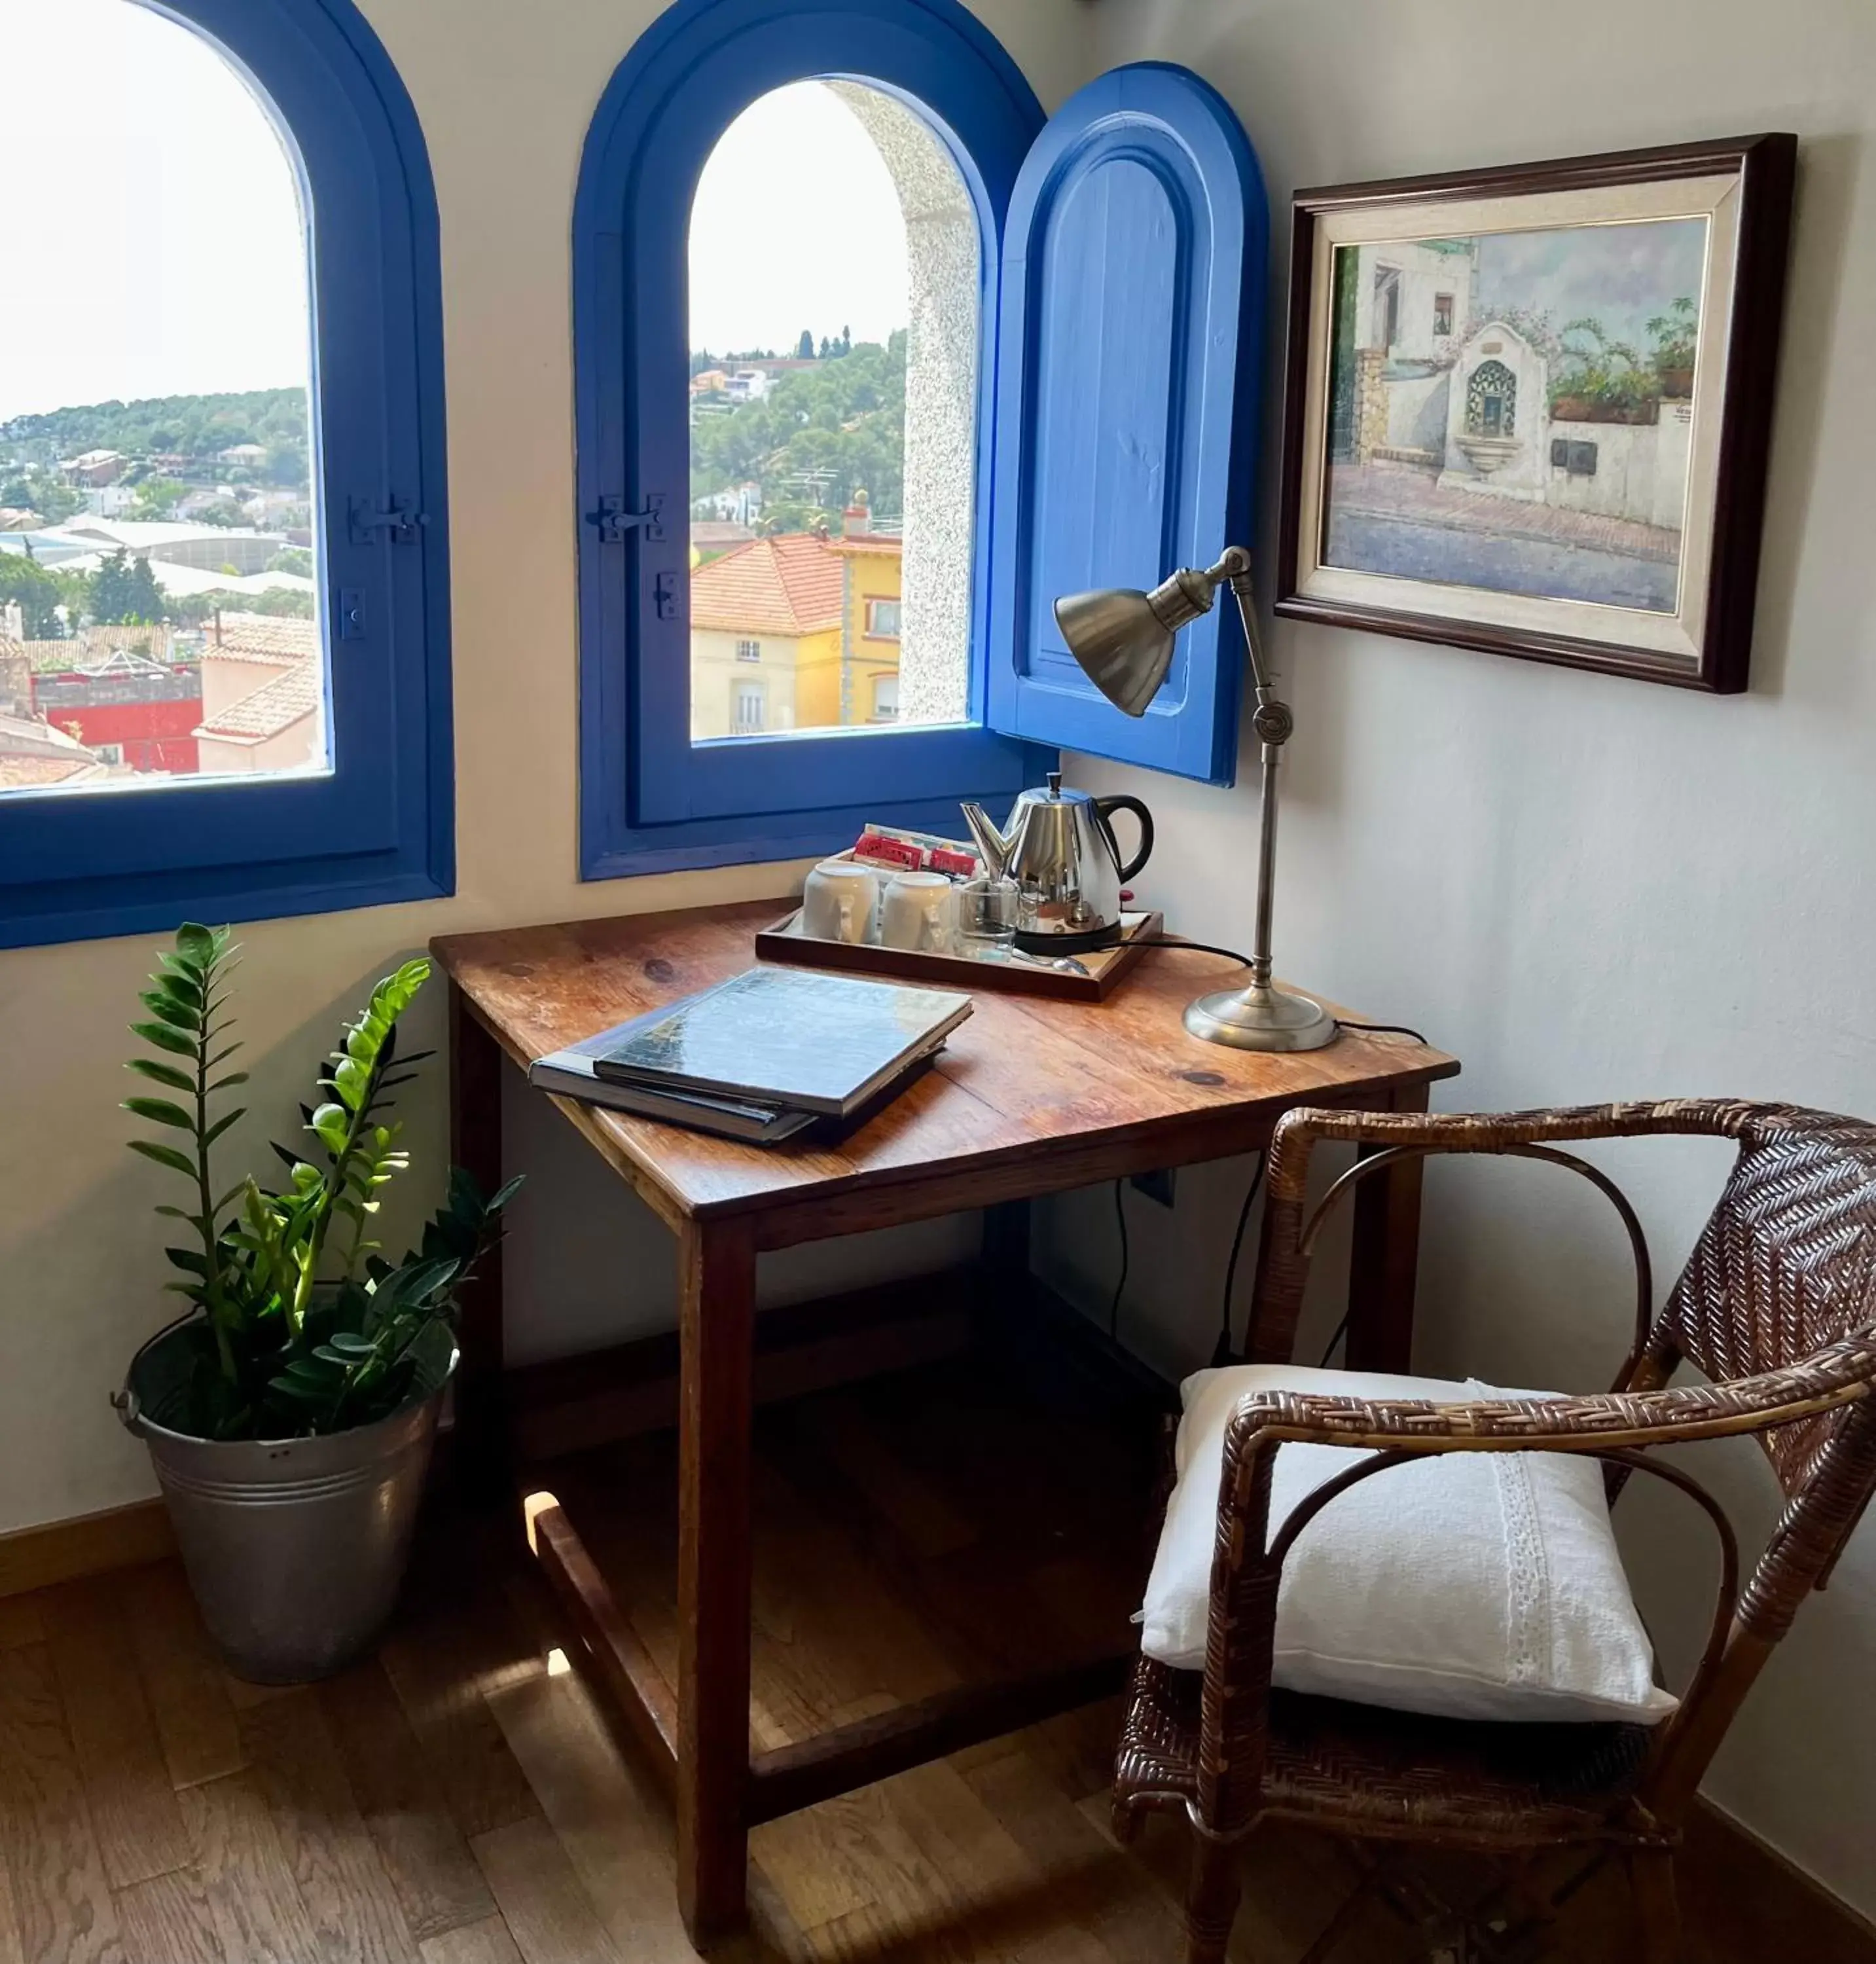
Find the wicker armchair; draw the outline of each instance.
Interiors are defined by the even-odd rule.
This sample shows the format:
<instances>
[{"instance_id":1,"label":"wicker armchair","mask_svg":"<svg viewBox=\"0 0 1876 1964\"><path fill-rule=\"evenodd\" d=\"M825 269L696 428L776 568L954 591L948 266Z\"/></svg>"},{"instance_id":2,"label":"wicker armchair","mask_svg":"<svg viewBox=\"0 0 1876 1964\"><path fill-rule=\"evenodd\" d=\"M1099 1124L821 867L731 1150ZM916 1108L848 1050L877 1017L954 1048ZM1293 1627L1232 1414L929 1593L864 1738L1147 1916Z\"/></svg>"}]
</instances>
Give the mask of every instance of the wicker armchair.
<instances>
[{"instance_id":1,"label":"wicker armchair","mask_svg":"<svg viewBox=\"0 0 1876 1964\"><path fill-rule=\"evenodd\" d=\"M1787 1106L1679 1101L1500 1115L1437 1116L1295 1110L1280 1124L1273 1144L1250 1343L1254 1362L1288 1362L1320 1219L1355 1180L1403 1156L1454 1152L1534 1156L1583 1173L1615 1202L1637 1256L1636 1343L1610 1394L1443 1406L1280 1394L1246 1399L1227 1431L1204 1670L1176 1672L1143 1658L1134 1674L1115 1776L1114 1825L1126 1840L1147 1808L1185 1812L1196 1838L1188 1911L1188 1964L1222 1960L1239 1900L1238 1844L1267 1819L1300 1823L1348 1837L1371 1873L1396 1892L1376 1844L1405 1842L1490 1852L1506 1859L1516 1921L1541 1922L1560 1897L1533 1881L1550 1850L1581 1850L1579 1872L1615 1856L1628 1866L1647 1964L1679 1955L1673 1858L1695 1789L1734 1715L1806 1595L1823 1585L1876 1485L1876 1125ZM1533 1449L1587 1453L1605 1461L1611 1497L1636 1473L1665 1479L1703 1511L1719 1536L1722 1571L1708 1641L1676 1712L1661 1725L1464 1724L1272 1690L1270 1681L1279 1578L1286 1552L1314 1513L1349 1486L1423 1452ZM1646 1245L1633 1211L1605 1175L1559 1147L1570 1141L1663 1133L1733 1138L1740 1152L1716 1208L1659 1317L1653 1316ZM1744 1587L1733 1530L1720 1506L1680 1468L1651 1456L1663 1444L1745 1432L1759 1439L1785 1495L1785 1505ZM1379 1449L1306 1500L1273 1536L1267 1519L1273 1455L1290 1441ZM1304 1186L1310 1149L1322 1138L1358 1142L1365 1153L1307 1219ZM1683 1359L1708 1382L1664 1389ZM1343 1924L1339 1915L1308 1954L1326 1956Z\"/></svg>"}]
</instances>

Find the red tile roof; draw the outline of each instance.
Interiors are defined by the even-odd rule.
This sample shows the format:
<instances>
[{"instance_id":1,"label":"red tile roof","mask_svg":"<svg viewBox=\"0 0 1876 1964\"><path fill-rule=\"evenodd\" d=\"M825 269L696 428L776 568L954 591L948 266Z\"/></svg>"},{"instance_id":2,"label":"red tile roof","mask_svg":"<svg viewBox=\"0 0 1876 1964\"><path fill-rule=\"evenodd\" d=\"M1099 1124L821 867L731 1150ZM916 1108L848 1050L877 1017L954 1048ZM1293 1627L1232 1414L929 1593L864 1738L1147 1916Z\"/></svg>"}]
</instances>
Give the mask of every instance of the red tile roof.
<instances>
[{"instance_id":1,"label":"red tile roof","mask_svg":"<svg viewBox=\"0 0 1876 1964\"><path fill-rule=\"evenodd\" d=\"M69 759L46 756L24 757L0 756L0 790L5 791L49 788L72 780L104 775L103 767L93 758Z\"/></svg>"},{"instance_id":2,"label":"red tile roof","mask_svg":"<svg viewBox=\"0 0 1876 1964\"><path fill-rule=\"evenodd\" d=\"M812 534L799 533L754 540L692 571L691 588L692 627L797 637L839 626L844 592L842 560L831 543Z\"/></svg>"},{"instance_id":3,"label":"red tile roof","mask_svg":"<svg viewBox=\"0 0 1876 1964\"><path fill-rule=\"evenodd\" d=\"M196 737L256 744L281 734L313 714L320 704L323 679L318 664L301 661L257 689L230 704L192 733Z\"/></svg>"},{"instance_id":4,"label":"red tile roof","mask_svg":"<svg viewBox=\"0 0 1876 1964\"><path fill-rule=\"evenodd\" d=\"M293 617L224 612L220 617L219 628L212 622L204 654L210 658L219 653L252 660L286 663L304 660L319 653L319 630L316 621Z\"/></svg>"}]
</instances>

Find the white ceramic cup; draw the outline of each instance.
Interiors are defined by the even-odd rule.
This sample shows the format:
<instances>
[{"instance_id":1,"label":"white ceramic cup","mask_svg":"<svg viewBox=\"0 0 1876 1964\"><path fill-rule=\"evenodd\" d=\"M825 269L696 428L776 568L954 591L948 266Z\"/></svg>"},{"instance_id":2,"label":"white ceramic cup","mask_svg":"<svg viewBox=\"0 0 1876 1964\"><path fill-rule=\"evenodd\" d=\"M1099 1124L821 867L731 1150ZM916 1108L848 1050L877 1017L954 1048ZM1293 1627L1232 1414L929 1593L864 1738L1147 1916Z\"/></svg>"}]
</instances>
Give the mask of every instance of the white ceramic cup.
<instances>
[{"instance_id":1,"label":"white ceramic cup","mask_svg":"<svg viewBox=\"0 0 1876 1964\"><path fill-rule=\"evenodd\" d=\"M895 874L887 885L883 901L880 940L887 945L906 951L948 953L953 949L954 913L951 881L940 873L906 871Z\"/></svg>"},{"instance_id":2,"label":"white ceramic cup","mask_svg":"<svg viewBox=\"0 0 1876 1964\"><path fill-rule=\"evenodd\" d=\"M829 859L816 866L807 877L804 888L800 932L811 938L860 945L878 939L879 883L871 868L849 860Z\"/></svg>"}]
</instances>

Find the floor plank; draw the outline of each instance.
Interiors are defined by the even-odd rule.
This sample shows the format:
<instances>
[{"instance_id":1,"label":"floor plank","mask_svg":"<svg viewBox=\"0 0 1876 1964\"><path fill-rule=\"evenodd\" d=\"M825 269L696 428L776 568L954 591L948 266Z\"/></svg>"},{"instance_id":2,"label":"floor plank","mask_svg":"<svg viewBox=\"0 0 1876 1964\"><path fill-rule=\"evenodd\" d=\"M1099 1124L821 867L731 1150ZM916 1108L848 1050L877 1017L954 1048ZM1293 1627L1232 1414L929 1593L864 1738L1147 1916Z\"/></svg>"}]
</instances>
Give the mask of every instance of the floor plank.
<instances>
[{"instance_id":1,"label":"floor plank","mask_svg":"<svg viewBox=\"0 0 1876 1964\"><path fill-rule=\"evenodd\" d=\"M419 1940L489 1918L495 1907L487 1886L418 1747L389 1680L375 1661L356 1667L319 1688L320 1706L332 1729L349 1784L396 1893L408 1927Z\"/></svg>"},{"instance_id":2,"label":"floor plank","mask_svg":"<svg viewBox=\"0 0 1876 1964\"><path fill-rule=\"evenodd\" d=\"M8 1872L19 1946L27 1964L124 1964L116 1914L59 1695L54 1666L45 1645L30 1645L0 1652L0 1862Z\"/></svg>"},{"instance_id":3,"label":"floor plank","mask_svg":"<svg viewBox=\"0 0 1876 1964\"><path fill-rule=\"evenodd\" d=\"M15 1908L14 1898L3 1840L0 1840L0 1964L24 1964L24 1956ZM0 1802L0 1813L4 1813L4 1803Z\"/></svg>"},{"instance_id":4,"label":"floor plank","mask_svg":"<svg viewBox=\"0 0 1876 1964\"><path fill-rule=\"evenodd\" d=\"M523 1964L504 1920L498 1914L472 1925L465 1926L425 1940L421 1947L423 1964Z\"/></svg>"},{"instance_id":5,"label":"floor plank","mask_svg":"<svg viewBox=\"0 0 1876 1964\"><path fill-rule=\"evenodd\" d=\"M243 1737L294 1880L329 1964L418 1964L418 1949L378 1850L361 1815L314 1693L306 1690L254 1709L243 1720Z\"/></svg>"},{"instance_id":6,"label":"floor plank","mask_svg":"<svg viewBox=\"0 0 1876 1964\"><path fill-rule=\"evenodd\" d=\"M234 1686L206 1647L178 1566L145 1568L115 1584L128 1640L105 1629L84 1590L12 1600L0 1643L0 1964L691 1964L676 1911L672 1813L656 1770L614 1739L540 1577L502 1532L441 1512L425 1518L409 1591L383 1654L317 1688ZM1063 1641L1139 1586L1134 1461L1088 1449L1073 1412L933 1371L854 1388L845 1420L821 1398L766 1413L758 1433L754 1730L775 1741L863 1716ZM1113 1841L1106 1796L1119 1704L1110 1699L759 1828L752 1838L751 1927L711 1964L1169 1964L1180 1956L1190 1837L1182 1820L1157 1818L1133 1848ZM656 1656L675 1653L669 1442L649 1437L556 1464L554 1478ZM103 1751L103 1715L146 1706L136 1792L168 1786L184 1830L184 1865L110 1889L61 1683L70 1686L88 1750ZM1341 1844L1274 1830L1249 1844L1232 1964L1295 1964L1358 1879ZM1689 1850L1688 1964L1763 1964L1778 1931L1804 1935L1793 1956L1840 1955L1775 1899L1773 1869L1728 1861L1736 1843L1708 1836ZM1631 1918L1618 1875L1586 1888L1543 1956L1549 1964L1603 1964L1628 1952ZM1425 1964L1419 1935L1390 1910L1370 1903L1352 1921L1332 1964ZM174 1856L168 1833L122 1812L125 1873ZM61 1659L46 1639L70 1626L76 1648Z\"/></svg>"},{"instance_id":7,"label":"floor plank","mask_svg":"<svg viewBox=\"0 0 1876 1964\"><path fill-rule=\"evenodd\" d=\"M675 1860L675 1837L670 1813L652 1768L615 1747L592 1693L561 1658L555 1668L499 1686L489 1695L491 1709L581 1884L621 1955L638 1964L690 1964L692 1956L669 1882Z\"/></svg>"},{"instance_id":8,"label":"floor plank","mask_svg":"<svg viewBox=\"0 0 1876 1964\"><path fill-rule=\"evenodd\" d=\"M538 1805L485 1701L483 1692L528 1672L528 1659L499 1591L471 1594L453 1578L431 1593L412 1587L415 1606L386 1639L381 1661L447 1805L466 1839L538 1815Z\"/></svg>"},{"instance_id":9,"label":"floor plank","mask_svg":"<svg viewBox=\"0 0 1876 1964\"><path fill-rule=\"evenodd\" d=\"M621 1964L621 1956L603 1926L561 1842L544 1818L535 1818L492 1831L471 1844L524 1964Z\"/></svg>"},{"instance_id":10,"label":"floor plank","mask_svg":"<svg viewBox=\"0 0 1876 1964\"><path fill-rule=\"evenodd\" d=\"M243 1964L226 1951L202 1880L192 1867L160 1875L116 1892L115 1900L125 1950L133 1964Z\"/></svg>"},{"instance_id":11,"label":"floor plank","mask_svg":"<svg viewBox=\"0 0 1876 1964\"><path fill-rule=\"evenodd\" d=\"M190 1845L136 1663L132 1628L124 1615L120 1577L107 1574L63 1585L47 1593L44 1614L59 1689L108 1881L118 1889L183 1867L191 1860Z\"/></svg>"},{"instance_id":12,"label":"floor plank","mask_svg":"<svg viewBox=\"0 0 1876 1964\"><path fill-rule=\"evenodd\" d=\"M43 1641L45 1635L40 1592L0 1597L0 1651Z\"/></svg>"},{"instance_id":13,"label":"floor plank","mask_svg":"<svg viewBox=\"0 0 1876 1964\"><path fill-rule=\"evenodd\" d=\"M123 1579L123 1608L133 1627L137 1659L173 1786L178 1789L242 1770L248 1763L228 1680L208 1638L178 1564L167 1561L131 1571Z\"/></svg>"},{"instance_id":14,"label":"floor plank","mask_svg":"<svg viewBox=\"0 0 1876 1964\"><path fill-rule=\"evenodd\" d=\"M303 1964L320 1956L317 1934L297 1886L264 1793L253 1773L244 1772L184 1789L178 1799L197 1851L197 1863L215 1928L231 1964Z\"/></svg>"}]
</instances>

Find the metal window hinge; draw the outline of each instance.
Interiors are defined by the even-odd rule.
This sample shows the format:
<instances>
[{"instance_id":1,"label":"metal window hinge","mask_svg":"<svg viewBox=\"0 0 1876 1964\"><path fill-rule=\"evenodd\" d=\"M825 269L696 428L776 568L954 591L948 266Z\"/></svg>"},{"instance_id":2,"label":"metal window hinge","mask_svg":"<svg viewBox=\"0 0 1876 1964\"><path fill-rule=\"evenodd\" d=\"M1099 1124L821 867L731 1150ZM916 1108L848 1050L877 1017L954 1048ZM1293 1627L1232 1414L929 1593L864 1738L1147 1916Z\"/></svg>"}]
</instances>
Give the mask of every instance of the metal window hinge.
<instances>
[{"instance_id":1,"label":"metal window hinge","mask_svg":"<svg viewBox=\"0 0 1876 1964\"><path fill-rule=\"evenodd\" d=\"M599 496L597 509L585 515L586 521L596 528L601 543L622 543L633 528L642 528L646 539L660 541L665 537L662 518L665 501L665 493L646 493L644 510L629 511L623 495L609 494Z\"/></svg>"},{"instance_id":2,"label":"metal window hinge","mask_svg":"<svg viewBox=\"0 0 1876 1964\"><path fill-rule=\"evenodd\" d=\"M383 538L395 544L414 539L418 529L429 525L428 514L415 510L406 500L393 495L380 505L370 499L354 496L348 500L348 527L351 541L355 544L370 544Z\"/></svg>"}]
</instances>

